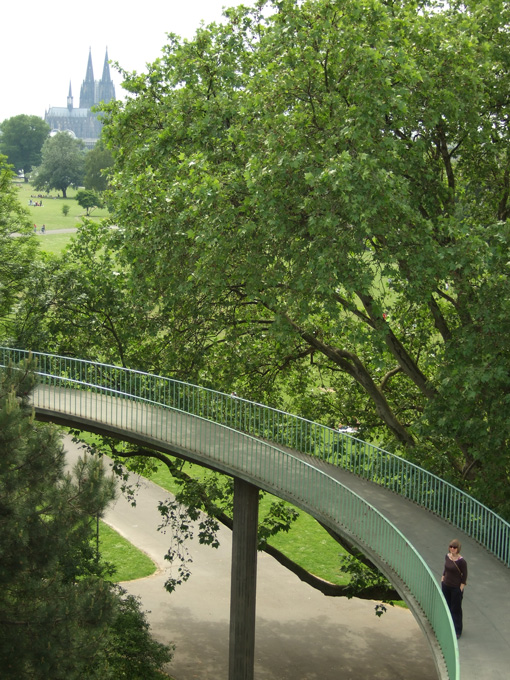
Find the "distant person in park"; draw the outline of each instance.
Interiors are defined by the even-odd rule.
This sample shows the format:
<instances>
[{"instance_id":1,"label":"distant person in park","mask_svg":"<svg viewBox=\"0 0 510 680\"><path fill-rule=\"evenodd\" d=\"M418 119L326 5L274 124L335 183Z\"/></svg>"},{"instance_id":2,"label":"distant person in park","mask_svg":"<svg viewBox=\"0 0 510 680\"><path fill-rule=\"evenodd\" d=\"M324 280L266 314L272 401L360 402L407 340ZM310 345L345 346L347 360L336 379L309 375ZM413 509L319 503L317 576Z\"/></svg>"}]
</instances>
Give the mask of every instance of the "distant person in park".
<instances>
[{"instance_id":1,"label":"distant person in park","mask_svg":"<svg viewBox=\"0 0 510 680\"><path fill-rule=\"evenodd\" d=\"M450 610L457 638L460 638L463 628L463 621L462 606L463 592L466 585L468 572L467 563L465 559L460 555L461 544L459 540L455 539L450 542L449 551L445 558L445 563L443 573L441 580L443 594Z\"/></svg>"},{"instance_id":2,"label":"distant person in park","mask_svg":"<svg viewBox=\"0 0 510 680\"><path fill-rule=\"evenodd\" d=\"M43 233L44 234L46 230L45 225L44 223L41 228L41 233Z\"/></svg>"}]
</instances>

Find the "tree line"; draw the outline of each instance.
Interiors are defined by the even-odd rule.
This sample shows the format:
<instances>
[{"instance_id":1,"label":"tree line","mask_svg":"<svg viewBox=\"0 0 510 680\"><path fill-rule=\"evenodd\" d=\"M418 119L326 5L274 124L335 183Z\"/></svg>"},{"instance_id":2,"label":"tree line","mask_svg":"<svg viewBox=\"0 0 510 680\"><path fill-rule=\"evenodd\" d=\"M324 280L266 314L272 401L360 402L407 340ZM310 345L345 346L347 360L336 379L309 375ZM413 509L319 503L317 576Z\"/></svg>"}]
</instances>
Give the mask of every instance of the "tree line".
<instances>
[{"instance_id":1,"label":"tree line","mask_svg":"<svg viewBox=\"0 0 510 680\"><path fill-rule=\"evenodd\" d=\"M104 172L112 163L112 153L99 142L90 152L86 150L83 141L64 131L51 135L49 125L38 116L22 114L5 120L0 123L0 152L18 175L22 174L26 182L30 181L36 190L49 191L53 189L60 191L65 199L69 186L84 186L89 191L100 195L106 188L106 177Z\"/></svg>"}]
</instances>

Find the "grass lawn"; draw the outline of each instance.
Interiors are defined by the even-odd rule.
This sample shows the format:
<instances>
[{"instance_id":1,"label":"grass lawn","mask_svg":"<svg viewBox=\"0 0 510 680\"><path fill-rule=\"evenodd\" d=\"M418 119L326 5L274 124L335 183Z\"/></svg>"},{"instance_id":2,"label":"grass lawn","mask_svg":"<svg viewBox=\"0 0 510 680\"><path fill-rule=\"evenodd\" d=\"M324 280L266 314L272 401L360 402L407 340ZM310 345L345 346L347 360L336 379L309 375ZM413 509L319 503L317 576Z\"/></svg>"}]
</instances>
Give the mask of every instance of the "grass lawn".
<instances>
[{"instance_id":1,"label":"grass lawn","mask_svg":"<svg viewBox=\"0 0 510 680\"><path fill-rule=\"evenodd\" d=\"M47 230L57 230L77 227L86 212L77 202L75 198L76 193L75 189L69 188L67 192L67 199L57 198L57 194L62 194L53 190L49 194L37 191L28 183L15 182L18 192L18 197L22 206L26 207L29 211L31 215L32 221L37 226L39 234L40 227L44 224ZM107 216L108 212L106 209L101 209L97 208L92 211L90 218L97 219ZM38 207L28 205L31 199L34 201L42 201L42 206ZM62 208L66 203L70 209L67 216L63 215ZM47 194L54 198L44 198ZM40 194L43 198L38 198Z\"/></svg>"},{"instance_id":2,"label":"grass lawn","mask_svg":"<svg viewBox=\"0 0 510 680\"><path fill-rule=\"evenodd\" d=\"M156 566L153 562L147 555L136 548L128 541L121 536L104 522L100 522L99 531L99 544L101 554L104 560L115 565L116 569L115 573L109 580L116 582L127 581L145 577L153 574L156 570Z\"/></svg>"},{"instance_id":3,"label":"grass lawn","mask_svg":"<svg viewBox=\"0 0 510 680\"><path fill-rule=\"evenodd\" d=\"M32 222L37 228L36 236L43 251L58 256L64 249L73 237L73 234L64 231L60 234L40 234L43 223L47 231L75 229L81 224L81 218L85 216L85 211L76 201L76 189L68 189L66 198L56 198L58 192L53 191L48 194L34 189L31 184L26 184L22 182L13 182L18 190L18 197L21 204L29 211ZM98 220L108 215L108 211L103 208L96 208L90 215L91 219ZM63 205L69 205L69 213L65 216L62 210ZM42 206L29 205L30 199L34 202L42 201ZM54 198L44 198L48 195ZM39 199L39 195L44 197Z\"/></svg>"},{"instance_id":4,"label":"grass lawn","mask_svg":"<svg viewBox=\"0 0 510 680\"><path fill-rule=\"evenodd\" d=\"M43 234L45 235L38 234L36 238L39 240L41 250L45 252L57 255L61 253L69 243L73 237L73 233L63 233L61 234Z\"/></svg>"},{"instance_id":5,"label":"grass lawn","mask_svg":"<svg viewBox=\"0 0 510 680\"><path fill-rule=\"evenodd\" d=\"M86 211L75 200L76 190L71 188L67 190L68 198L56 198L58 192L53 191L48 194L36 191L30 184L19 182L13 182L18 190L18 197L22 206L26 207L30 213L32 222L37 226L36 236L42 250L56 255L61 253L73 237L73 233L49 234L41 234L40 229L44 223L46 231L74 229L78 227ZM89 218L98 220L108 215L108 210L96 208L92 212ZM62 205L68 205L70 209L67 217L62 213ZM30 199L34 202L42 201L42 206L29 206ZM38 198L39 194L43 196L49 195L54 198Z\"/></svg>"}]
</instances>

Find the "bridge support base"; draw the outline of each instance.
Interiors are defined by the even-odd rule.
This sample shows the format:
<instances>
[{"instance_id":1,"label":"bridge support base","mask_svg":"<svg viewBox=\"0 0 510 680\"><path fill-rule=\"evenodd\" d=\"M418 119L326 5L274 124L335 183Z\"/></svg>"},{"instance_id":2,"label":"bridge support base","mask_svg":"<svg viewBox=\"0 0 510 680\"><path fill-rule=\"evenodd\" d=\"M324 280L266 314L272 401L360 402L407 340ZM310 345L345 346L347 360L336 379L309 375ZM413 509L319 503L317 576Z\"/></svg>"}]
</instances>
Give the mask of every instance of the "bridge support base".
<instances>
[{"instance_id":1,"label":"bridge support base","mask_svg":"<svg viewBox=\"0 0 510 680\"><path fill-rule=\"evenodd\" d=\"M255 620L256 598L257 556L258 500L258 488L236 477L234 483L233 530L232 539L231 594L230 619L229 680L254 680Z\"/></svg>"}]
</instances>

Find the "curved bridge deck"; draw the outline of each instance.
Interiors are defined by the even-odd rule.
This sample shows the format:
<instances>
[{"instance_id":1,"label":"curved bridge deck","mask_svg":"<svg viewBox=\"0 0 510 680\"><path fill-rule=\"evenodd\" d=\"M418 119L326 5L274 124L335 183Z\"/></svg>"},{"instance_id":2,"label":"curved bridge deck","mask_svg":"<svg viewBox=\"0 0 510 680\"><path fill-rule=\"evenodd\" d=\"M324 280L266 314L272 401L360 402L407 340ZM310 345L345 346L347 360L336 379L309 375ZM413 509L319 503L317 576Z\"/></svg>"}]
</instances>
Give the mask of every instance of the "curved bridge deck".
<instances>
[{"instance_id":1,"label":"curved bridge deck","mask_svg":"<svg viewBox=\"0 0 510 680\"><path fill-rule=\"evenodd\" d=\"M386 575L407 602L424 631L435 655L439 678L504 680L509 677L510 655L510 618L506 601L510 585L510 569L475 540L420 505L331 463L292 449L270 443L202 417L126 393L127 389L75 381L66 369L59 377L53 372L41 372L44 381L51 383L38 386L34 393L34 406L38 418L126 439L206 465L251 483L293 503L357 545ZM448 542L453 536L461 539L470 574L464 598L464 633L457 647L452 625L438 586ZM509 549L507 536L504 532L505 551ZM13 360L4 356L3 366Z\"/></svg>"},{"instance_id":2,"label":"curved bridge deck","mask_svg":"<svg viewBox=\"0 0 510 680\"><path fill-rule=\"evenodd\" d=\"M77 402L71 390L42 387L37 388L35 403L37 414L42 418L130 439L154 448L181 456L243 478L273 493L296 503L332 528L349 537L382 568L407 600L433 645L433 635L407 588L379 559L370 546L373 541L365 535L366 544L338 525L310 500L297 499L288 487L299 487L299 471L284 470L285 484L273 478L273 456L278 457L278 450L271 448L254 461L251 438L230 430L218 431L216 424L186 415L122 399L93 395L86 399L82 391ZM459 643L462 680L486 678L501 680L508 678L510 658L510 620L505 594L510 590L510 573L507 567L472 540L441 519L412 502L374 484L326 462L295 452L295 458L340 482L377 509L396 526L421 555L439 581L448 541L457 535L463 543L463 553L469 561L470 577L464 600L465 631ZM201 453L200 449L209 449L211 443L222 454L216 459L208 453ZM282 455L282 461L275 464L287 468L290 460ZM223 451L231 451L230 462L224 460ZM374 525L373 531L377 533L380 529ZM199 444L208 441L208 446ZM266 479L266 470L271 473Z\"/></svg>"}]
</instances>

